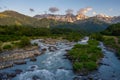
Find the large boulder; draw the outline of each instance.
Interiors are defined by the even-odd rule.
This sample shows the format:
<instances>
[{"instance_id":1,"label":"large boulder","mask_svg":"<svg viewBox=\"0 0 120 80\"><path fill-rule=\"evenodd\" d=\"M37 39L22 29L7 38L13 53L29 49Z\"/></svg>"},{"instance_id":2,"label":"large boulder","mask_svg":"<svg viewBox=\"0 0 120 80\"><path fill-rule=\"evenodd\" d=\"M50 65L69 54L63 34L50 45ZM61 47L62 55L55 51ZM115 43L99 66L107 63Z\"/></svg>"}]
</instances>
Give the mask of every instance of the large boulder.
<instances>
[{"instance_id":1,"label":"large boulder","mask_svg":"<svg viewBox=\"0 0 120 80\"><path fill-rule=\"evenodd\" d=\"M26 61L22 60L18 61L15 61L14 64L19 65L26 64Z\"/></svg>"},{"instance_id":2,"label":"large boulder","mask_svg":"<svg viewBox=\"0 0 120 80\"><path fill-rule=\"evenodd\" d=\"M58 49L54 46L49 46L48 50L49 48L49 51L53 51L52 52Z\"/></svg>"}]
</instances>

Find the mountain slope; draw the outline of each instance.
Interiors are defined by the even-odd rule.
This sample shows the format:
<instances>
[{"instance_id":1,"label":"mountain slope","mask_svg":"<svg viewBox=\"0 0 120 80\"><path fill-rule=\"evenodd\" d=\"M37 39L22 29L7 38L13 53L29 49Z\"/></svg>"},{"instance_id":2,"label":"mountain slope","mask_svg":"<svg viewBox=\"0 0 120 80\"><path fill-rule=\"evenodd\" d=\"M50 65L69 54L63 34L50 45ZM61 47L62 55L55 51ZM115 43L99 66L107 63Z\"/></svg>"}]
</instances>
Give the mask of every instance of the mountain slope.
<instances>
[{"instance_id":1,"label":"mountain slope","mask_svg":"<svg viewBox=\"0 0 120 80\"><path fill-rule=\"evenodd\" d=\"M0 14L0 25L31 25L32 26L37 20L38 19L32 18L30 17L19 13L14 11L5 11L1 13Z\"/></svg>"},{"instance_id":2,"label":"mountain slope","mask_svg":"<svg viewBox=\"0 0 120 80\"><path fill-rule=\"evenodd\" d=\"M118 24L113 24L109 26L106 30L102 32L102 34L115 36L120 36L120 23L116 23Z\"/></svg>"},{"instance_id":3,"label":"mountain slope","mask_svg":"<svg viewBox=\"0 0 120 80\"><path fill-rule=\"evenodd\" d=\"M106 29L109 25L109 24L99 20L95 18L90 18L83 20L79 20L73 23L70 23L62 25L58 25L57 27L62 28L71 28L71 29L83 31L91 33L92 32L100 32Z\"/></svg>"},{"instance_id":4,"label":"mountain slope","mask_svg":"<svg viewBox=\"0 0 120 80\"><path fill-rule=\"evenodd\" d=\"M99 19L93 18L92 17L84 20L82 20L76 21L75 24L79 25L81 29L85 30L86 31L93 32L97 32L105 30L108 26L109 24L103 21L97 20Z\"/></svg>"},{"instance_id":5,"label":"mountain slope","mask_svg":"<svg viewBox=\"0 0 120 80\"><path fill-rule=\"evenodd\" d=\"M40 19L40 20L35 18L24 15L14 11L3 11L5 12L1 12L0 15L0 25L22 25L26 26L39 27L48 27L60 24L63 24L63 22L57 21L50 19L44 19L46 18Z\"/></svg>"}]
</instances>

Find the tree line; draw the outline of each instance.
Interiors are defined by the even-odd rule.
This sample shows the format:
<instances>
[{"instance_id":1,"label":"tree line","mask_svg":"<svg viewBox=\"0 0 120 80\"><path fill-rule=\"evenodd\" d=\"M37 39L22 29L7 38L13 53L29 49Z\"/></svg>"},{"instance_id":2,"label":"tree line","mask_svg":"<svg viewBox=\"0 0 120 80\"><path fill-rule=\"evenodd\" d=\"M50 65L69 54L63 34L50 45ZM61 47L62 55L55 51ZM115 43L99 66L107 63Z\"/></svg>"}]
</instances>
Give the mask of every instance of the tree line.
<instances>
[{"instance_id":1,"label":"tree line","mask_svg":"<svg viewBox=\"0 0 120 80\"><path fill-rule=\"evenodd\" d=\"M15 25L13 26L0 26L0 41L7 42L5 41L10 41L19 40L22 36L31 37L62 37L71 41L75 41L79 40L82 36L83 35L82 32L73 30L72 29L62 28L54 28L56 27L52 28L38 28L37 26L37 28L29 26L19 26Z\"/></svg>"}]
</instances>

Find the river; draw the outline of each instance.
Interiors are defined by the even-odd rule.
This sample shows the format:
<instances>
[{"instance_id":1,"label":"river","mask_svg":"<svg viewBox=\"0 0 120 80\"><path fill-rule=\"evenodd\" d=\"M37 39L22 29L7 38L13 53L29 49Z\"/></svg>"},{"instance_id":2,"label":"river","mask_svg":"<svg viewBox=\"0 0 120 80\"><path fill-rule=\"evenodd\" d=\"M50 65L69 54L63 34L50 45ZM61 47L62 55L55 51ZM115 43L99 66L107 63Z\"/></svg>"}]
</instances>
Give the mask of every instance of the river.
<instances>
[{"instance_id":1,"label":"river","mask_svg":"<svg viewBox=\"0 0 120 80\"><path fill-rule=\"evenodd\" d=\"M47 49L45 53L40 56L36 57L37 59L37 61L33 62L29 61L29 59L26 59L27 63L28 64L20 65L16 65L13 67L1 70L0 71L0 72L4 72L11 73L18 69L23 71L22 72L22 73L17 75L16 77L11 79L12 80L73 80L77 75L74 74L71 62L64 56L67 52L67 50L70 50L76 43L72 42L64 42L66 41L57 42L57 43L53 45L47 44L44 43L39 40L34 40L30 43L36 43L40 46L40 50L45 48L46 49ZM93 78L93 80L99 80L97 79L104 80L120 80L120 62L115 55L115 53L110 51L106 49L102 42L101 42L99 47L102 48L102 51L104 55L104 57L101 61L102 65L101 64L97 71L94 72L87 76L78 76L81 77L77 80L84 80L84 78L88 77L88 76ZM80 44L87 44L88 39L89 40L88 36L81 41L77 42ZM49 48L51 46L55 48L55 50L54 51L50 51Z\"/></svg>"}]
</instances>

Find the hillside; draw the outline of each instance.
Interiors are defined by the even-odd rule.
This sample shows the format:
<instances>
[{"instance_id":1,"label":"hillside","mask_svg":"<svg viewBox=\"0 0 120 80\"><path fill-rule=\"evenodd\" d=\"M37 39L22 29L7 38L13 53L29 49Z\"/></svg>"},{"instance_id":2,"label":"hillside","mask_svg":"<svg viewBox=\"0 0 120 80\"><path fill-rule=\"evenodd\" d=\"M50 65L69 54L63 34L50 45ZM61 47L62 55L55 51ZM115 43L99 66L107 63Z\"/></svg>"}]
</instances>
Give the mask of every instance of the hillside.
<instances>
[{"instance_id":1,"label":"hillside","mask_svg":"<svg viewBox=\"0 0 120 80\"><path fill-rule=\"evenodd\" d=\"M20 25L18 26L22 25L26 26L39 27L47 27L55 25L58 25L58 23L61 24L58 22L54 20L44 19L44 18L40 20L35 18L24 15L14 11L3 11L5 12L1 12L0 15L0 25Z\"/></svg>"},{"instance_id":2,"label":"hillside","mask_svg":"<svg viewBox=\"0 0 120 80\"><path fill-rule=\"evenodd\" d=\"M74 23L78 25L79 25L80 28L86 31L93 32L97 32L105 30L108 26L109 24L103 21L101 21L93 17L92 19L92 17L84 20L79 20Z\"/></svg>"},{"instance_id":3,"label":"hillside","mask_svg":"<svg viewBox=\"0 0 120 80\"><path fill-rule=\"evenodd\" d=\"M120 23L116 23L118 24L113 24L109 26L106 30L102 32L102 34L115 36L120 36Z\"/></svg>"},{"instance_id":4,"label":"hillside","mask_svg":"<svg viewBox=\"0 0 120 80\"><path fill-rule=\"evenodd\" d=\"M37 20L38 19L32 18L30 17L19 13L14 11L5 11L1 13L0 14L0 25L31 25L32 26Z\"/></svg>"}]
</instances>

